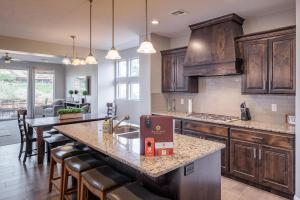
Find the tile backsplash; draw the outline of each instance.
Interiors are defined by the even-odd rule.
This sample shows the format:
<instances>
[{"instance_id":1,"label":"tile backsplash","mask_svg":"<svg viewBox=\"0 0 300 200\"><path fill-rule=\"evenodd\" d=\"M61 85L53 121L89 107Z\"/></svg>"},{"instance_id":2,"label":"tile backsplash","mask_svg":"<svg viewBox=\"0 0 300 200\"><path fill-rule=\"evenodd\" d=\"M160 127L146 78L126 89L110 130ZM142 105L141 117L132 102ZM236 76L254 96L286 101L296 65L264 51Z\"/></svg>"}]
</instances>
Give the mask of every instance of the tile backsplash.
<instances>
[{"instance_id":1,"label":"tile backsplash","mask_svg":"<svg viewBox=\"0 0 300 200\"><path fill-rule=\"evenodd\" d=\"M188 99L193 99L193 112L201 113L199 112L207 113L240 116L240 104L245 101L250 110L251 115L253 120L274 123L284 123L286 114L294 114L295 106L295 96L277 95L241 95L241 78L240 74L235 76L202 77L199 78L199 93L193 94L178 93L174 94L152 93L152 111L167 111L167 101L168 97L176 99L176 111L184 112L188 112ZM272 111L272 104L277 104L277 112ZM184 99L184 104L181 104L181 99Z\"/></svg>"}]
</instances>

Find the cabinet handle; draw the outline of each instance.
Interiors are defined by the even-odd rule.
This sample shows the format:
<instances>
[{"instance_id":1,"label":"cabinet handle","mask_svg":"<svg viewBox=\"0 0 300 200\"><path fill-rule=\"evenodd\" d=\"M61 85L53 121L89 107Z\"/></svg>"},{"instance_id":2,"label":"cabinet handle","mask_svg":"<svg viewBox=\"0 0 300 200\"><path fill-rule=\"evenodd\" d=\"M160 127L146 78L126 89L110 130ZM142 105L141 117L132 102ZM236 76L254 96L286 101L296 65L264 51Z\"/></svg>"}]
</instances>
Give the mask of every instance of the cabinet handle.
<instances>
[{"instance_id":1,"label":"cabinet handle","mask_svg":"<svg viewBox=\"0 0 300 200\"><path fill-rule=\"evenodd\" d=\"M254 148L253 151L253 158L256 159L256 148Z\"/></svg>"},{"instance_id":2,"label":"cabinet handle","mask_svg":"<svg viewBox=\"0 0 300 200\"><path fill-rule=\"evenodd\" d=\"M259 150L259 160L261 160L262 154L262 152L260 148Z\"/></svg>"}]
</instances>

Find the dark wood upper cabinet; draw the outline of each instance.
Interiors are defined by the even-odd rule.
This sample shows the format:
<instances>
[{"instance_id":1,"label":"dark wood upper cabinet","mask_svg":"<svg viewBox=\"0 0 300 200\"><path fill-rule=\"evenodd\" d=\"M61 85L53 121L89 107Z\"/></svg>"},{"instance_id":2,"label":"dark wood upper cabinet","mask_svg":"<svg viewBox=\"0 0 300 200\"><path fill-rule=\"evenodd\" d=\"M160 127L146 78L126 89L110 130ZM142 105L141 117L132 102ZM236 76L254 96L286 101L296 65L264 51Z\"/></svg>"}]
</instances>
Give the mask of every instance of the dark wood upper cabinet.
<instances>
[{"instance_id":1,"label":"dark wood upper cabinet","mask_svg":"<svg viewBox=\"0 0 300 200\"><path fill-rule=\"evenodd\" d=\"M245 93L252 93L256 94L261 93L267 93L268 91L267 85L268 83L268 61L267 63L268 56L267 52L268 52L268 44L267 40L254 40L256 41L245 42L244 47L244 66L243 83L242 85L244 94Z\"/></svg>"},{"instance_id":2,"label":"dark wood upper cabinet","mask_svg":"<svg viewBox=\"0 0 300 200\"><path fill-rule=\"evenodd\" d=\"M162 56L162 91L165 92L170 92L174 91L174 80L175 76L174 61L174 55L170 54Z\"/></svg>"},{"instance_id":3,"label":"dark wood upper cabinet","mask_svg":"<svg viewBox=\"0 0 300 200\"><path fill-rule=\"evenodd\" d=\"M173 49L163 51L161 52L162 56L162 92L184 92L197 93L198 91L198 78L196 77L187 77L183 75L184 71L184 68L183 63L185 58L186 52L186 47L181 48Z\"/></svg>"},{"instance_id":4,"label":"dark wood upper cabinet","mask_svg":"<svg viewBox=\"0 0 300 200\"><path fill-rule=\"evenodd\" d=\"M295 94L295 26L291 26L278 29L241 36L236 38L243 62L244 73L242 83L242 94Z\"/></svg>"},{"instance_id":5,"label":"dark wood upper cabinet","mask_svg":"<svg viewBox=\"0 0 300 200\"><path fill-rule=\"evenodd\" d=\"M295 93L295 39L295 35L290 35L271 39L269 41L269 50L270 54L269 59L269 63L270 69L269 67L270 83L270 93Z\"/></svg>"}]
</instances>

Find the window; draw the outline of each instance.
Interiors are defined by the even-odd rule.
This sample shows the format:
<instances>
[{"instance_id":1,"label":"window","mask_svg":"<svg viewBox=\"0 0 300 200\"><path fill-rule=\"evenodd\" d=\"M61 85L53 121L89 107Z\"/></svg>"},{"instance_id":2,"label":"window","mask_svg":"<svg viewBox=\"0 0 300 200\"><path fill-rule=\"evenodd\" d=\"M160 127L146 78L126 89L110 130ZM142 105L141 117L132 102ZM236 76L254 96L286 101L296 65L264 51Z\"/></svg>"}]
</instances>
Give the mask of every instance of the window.
<instances>
[{"instance_id":1,"label":"window","mask_svg":"<svg viewBox=\"0 0 300 200\"><path fill-rule=\"evenodd\" d=\"M140 98L139 83L131 83L129 89L129 95L130 93L129 99L132 100L139 100Z\"/></svg>"},{"instance_id":2,"label":"window","mask_svg":"<svg viewBox=\"0 0 300 200\"><path fill-rule=\"evenodd\" d=\"M117 62L117 78L126 77L127 75L127 62L126 60L122 60L122 61Z\"/></svg>"},{"instance_id":3,"label":"window","mask_svg":"<svg viewBox=\"0 0 300 200\"><path fill-rule=\"evenodd\" d=\"M135 77L139 76L139 59L137 58L133 58L135 59L130 59L129 74L130 77Z\"/></svg>"},{"instance_id":4,"label":"window","mask_svg":"<svg viewBox=\"0 0 300 200\"><path fill-rule=\"evenodd\" d=\"M118 84L117 85L117 99L126 99L127 97L127 89L126 85L128 84L124 83L120 83Z\"/></svg>"},{"instance_id":5,"label":"window","mask_svg":"<svg viewBox=\"0 0 300 200\"><path fill-rule=\"evenodd\" d=\"M139 58L130 58L132 59L117 61L116 66L116 99L129 100L135 100L135 101L140 99L140 94L139 73Z\"/></svg>"}]
</instances>

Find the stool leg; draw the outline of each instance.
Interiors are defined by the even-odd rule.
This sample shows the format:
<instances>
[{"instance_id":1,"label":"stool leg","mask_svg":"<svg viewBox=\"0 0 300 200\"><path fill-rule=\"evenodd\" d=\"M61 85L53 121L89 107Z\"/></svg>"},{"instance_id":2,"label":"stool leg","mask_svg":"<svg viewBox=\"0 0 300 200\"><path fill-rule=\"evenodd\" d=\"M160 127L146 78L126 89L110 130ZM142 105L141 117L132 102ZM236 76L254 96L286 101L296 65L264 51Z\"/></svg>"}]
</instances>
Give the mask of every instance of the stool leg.
<instances>
[{"instance_id":1,"label":"stool leg","mask_svg":"<svg viewBox=\"0 0 300 200\"><path fill-rule=\"evenodd\" d=\"M80 191L80 196L79 200L85 200L86 198L86 189L83 181L81 182Z\"/></svg>"},{"instance_id":2,"label":"stool leg","mask_svg":"<svg viewBox=\"0 0 300 200\"><path fill-rule=\"evenodd\" d=\"M81 195L81 182L82 178L80 174L77 182L77 199L79 199Z\"/></svg>"},{"instance_id":3,"label":"stool leg","mask_svg":"<svg viewBox=\"0 0 300 200\"><path fill-rule=\"evenodd\" d=\"M66 193L67 193L68 185L68 171L66 167L64 167L63 172L64 170L63 174L63 178L62 176L63 180L63 186L61 194L61 200L63 200Z\"/></svg>"},{"instance_id":4,"label":"stool leg","mask_svg":"<svg viewBox=\"0 0 300 200\"><path fill-rule=\"evenodd\" d=\"M52 157L50 159L50 167L49 182L49 192L53 191L52 190L52 182L54 175L54 168L56 164L56 163Z\"/></svg>"},{"instance_id":5,"label":"stool leg","mask_svg":"<svg viewBox=\"0 0 300 200\"><path fill-rule=\"evenodd\" d=\"M64 176L65 172L64 167L64 160L62 160L61 167L61 172L60 187L60 199L63 199L63 194L64 180Z\"/></svg>"}]
</instances>

